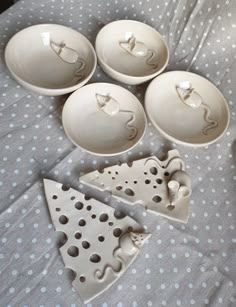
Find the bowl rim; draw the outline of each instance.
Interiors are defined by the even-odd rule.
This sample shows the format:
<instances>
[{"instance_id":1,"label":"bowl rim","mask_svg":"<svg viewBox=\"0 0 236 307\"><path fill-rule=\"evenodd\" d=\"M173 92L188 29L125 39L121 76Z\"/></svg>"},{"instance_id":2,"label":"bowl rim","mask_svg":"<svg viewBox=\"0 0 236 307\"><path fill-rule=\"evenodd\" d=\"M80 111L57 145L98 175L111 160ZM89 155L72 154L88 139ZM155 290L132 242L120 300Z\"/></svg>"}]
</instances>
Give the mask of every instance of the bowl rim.
<instances>
[{"instance_id":1,"label":"bowl rim","mask_svg":"<svg viewBox=\"0 0 236 307\"><path fill-rule=\"evenodd\" d=\"M129 19L122 19L120 20L116 20L107 24L103 27L101 29L98 33L96 37L95 44L95 48L98 59L106 68L115 74L121 77L126 77L131 78L138 81L139 80L145 78L148 80L155 77L155 76L159 74L165 69L168 64L170 56L169 48L166 41L160 33L153 27L147 24L140 21L133 20ZM103 60L98 51L98 46L97 48L98 42L99 37L100 39L101 33L104 29L112 24L117 23L122 23L120 22L136 23L144 25L146 27L150 28L151 30L156 32L156 33L160 38L165 47L167 54L163 67L151 74L139 76L135 76L127 74L122 73L116 70L109 65Z\"/></svg>"},{"instance_id":2,"label":"bowl rim","mask_svg":"<svg viewBox=\"0 0 236 307\"><path fill-rule=\"evenodd\" d=\"M67 93L72 92L78 89L78 85L82 85L86 83L91 78L95 71L97 64L97 56L94 48L90 41L80 32L72 28L63 25L52 23L41 23L43 24L38 24L32 25L21 30L15 33L9 40L5 48L4 55L5 62L7 67L9 71L12 75L18 82L22 82L25 86L35 90L39 92L40 91L46 91L51 92L51 95L56 94L61 94L61 92L63 92ZM36 85L33 83L27 81L14 72L14 70L10 67L8 59L8 52L11 41L20 33L29 29L39 27L37 28L43 27L47 27L54 26L64 28L68 30L68 29L75 32L80 34L88 45L92 52L93 56L94 63L92 68L90 72L86 78L81 80L77 83L71 86L65 87L56 88L44 87Z\"/></svg>"},{"instance_id":3,"label":"bowl rim","mask_svg":"<svg viewBox=\"0 0 236 307\"><path fill-rule=\"evenodd\" d=\"M147 118L146 113L144 107L138 98L130 91L123 87L122 86L111 83L105 82L94 82L89 84L88 84L80 88L75 91L69 96L64 104L62 111L62 125L66 135L73 144L85 151L91 154L98 156L114 156L122 154L129 151L130 150L136 146L141 141L144 136L146 132L147 126ZM65 108L68 107L69 101L73 97L71 96L75 96L78 94L77 92L87 87L93 86L98 84L101 85L111 85L115 87L121 88L121 89L126 91L130 94L133 95L139 104L141 108L142 112L144 116L144 125L142 134L140 136L134 144L133 144L129 147L128 148L121 151L111 153L107 153L95 151L90 150L84 147L79 144L72 138L68 132L67 128L65 126L65 118L64 120L65 112Z\"/></svg>"},{"instance_id":4,"label":"bowl rim","mask_svg":"<svg viewBox=\"0 0 236 307\"><path fill-rule=\"evenodd\" d=\"M146 90L144 97L144 106L147 117L149 118L152 124L155 128L157 130L166 138L171 141L177 144L184 145L190 147L195 147L197 148L207 146L212 144L218 141L226 132L229 126L230 120L230 112L228 104L225 98L221 92L216 86L215 84L206 78L198 74L191 72L183 70L172 70L174 71L169 71L153 79L149 84ZM225 107L226 111L226 124L222 132L215 138L209 141L203 142L194 143L192 142L183 141L174 137L161 128L152 117L147 110L147 96L149 93L151 85L156 81L156 79L162 76L167 74L176 73L180 73L185 72L199 77L203 79L212 84L218 93L221 97Z\"/></svg>"}]
</instances>

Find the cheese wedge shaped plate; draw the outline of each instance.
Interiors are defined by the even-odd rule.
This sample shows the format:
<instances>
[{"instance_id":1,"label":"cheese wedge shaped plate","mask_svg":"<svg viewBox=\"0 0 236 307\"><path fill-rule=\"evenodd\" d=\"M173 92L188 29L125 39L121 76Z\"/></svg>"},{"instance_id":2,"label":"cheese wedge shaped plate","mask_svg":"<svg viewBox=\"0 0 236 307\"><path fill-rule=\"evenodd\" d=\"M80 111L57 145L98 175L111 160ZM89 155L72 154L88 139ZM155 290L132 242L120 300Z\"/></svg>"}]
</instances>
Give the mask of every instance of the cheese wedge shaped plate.
<instances>
[{"instance_id":1,"label":"cheese wedge shaped plate","mask_svg":"<svg viewBox=\"0 0 236 307\"><path fill-rule=\"evenodd\" d=\"M151 156L147 158L138 160L131 163L126 163L105 168L102 170L92 172L80 177L80 181L90 186L103 191L106 190L111 191L113 196L126 202L132 205L140 203L149 211L166 217L174 220L187 223L188 217L188 212L189 198L191 194L191 184L189 176L185 173L185 165L177 150L170 150L167 154L166 160L161 161L155 156Z\"/></svg>"},{"instance_id":2,"label":"cheese wedge shaped plate","mask_svg":"<svg viewBox=\"0 0 236 307\"><path fill-rule=\"evenodd\" d=\"M77 191L66 186L51 180L44 179L45 192L51 217L56 230L64 233L67 237L67 241L60 249L61 254L66 267L74 271L76 275L73 285L85 303L90 301L111 286L126 270L136 257L145 240L149 238L150 234L143 233L142 227L131 218L127 217L120 219L116 218L114 209L94 199L87 199L85 195Z\"/></svg>"}]
</instances>

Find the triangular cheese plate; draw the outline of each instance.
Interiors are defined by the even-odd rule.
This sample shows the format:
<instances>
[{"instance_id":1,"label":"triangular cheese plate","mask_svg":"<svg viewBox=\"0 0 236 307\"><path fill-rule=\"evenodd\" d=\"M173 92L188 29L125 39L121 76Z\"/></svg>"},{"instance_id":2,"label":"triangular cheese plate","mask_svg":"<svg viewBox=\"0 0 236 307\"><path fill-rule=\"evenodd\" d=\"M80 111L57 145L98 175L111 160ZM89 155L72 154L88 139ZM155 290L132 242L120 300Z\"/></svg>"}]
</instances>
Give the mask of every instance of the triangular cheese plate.
<instances>
[{"instance_id":1,"label":"triangular cheese plate","mask_svg":"<svg viewBox=\"0 0 236 307\"><path fill-rule=\"evenodd\" d=\"M133 205L137 203L141 204L149 211L166 217L174 220L187 223L188 217L188 212L189 198L191 194L191 188L190 179L185 171L185 165L177 150L170 150L167 155L166 159L162 161L155 156L151 156L147 158L138 160L131 163L126 163L105 168L100 171L95 171L87 174L80 177L80 182L103 191L107 190L111 192L113 196L124 201L129 204Z\"/></svg>"},{"instance_id":2,"label":"triangular cheese plate","mask_svg":"<svg viewBox=\"0 0 236 307\"><path fill-rule=\"evenodd\" d=\"M71 269L76 273L76 277L72 283L85 303L90 301L111 286L126 270L136 257L145 240L149 238L150 234L143 233L142 227L131 218L127 216L121 219L116 218L114 209L94 199L87 199L85 195L73 189L51 180L44 179L44 184L46 196L51 217L56 230L64 233L67 237L67 241L60 249L61 254L66 267Z\"/></svg>"}]
</instances>

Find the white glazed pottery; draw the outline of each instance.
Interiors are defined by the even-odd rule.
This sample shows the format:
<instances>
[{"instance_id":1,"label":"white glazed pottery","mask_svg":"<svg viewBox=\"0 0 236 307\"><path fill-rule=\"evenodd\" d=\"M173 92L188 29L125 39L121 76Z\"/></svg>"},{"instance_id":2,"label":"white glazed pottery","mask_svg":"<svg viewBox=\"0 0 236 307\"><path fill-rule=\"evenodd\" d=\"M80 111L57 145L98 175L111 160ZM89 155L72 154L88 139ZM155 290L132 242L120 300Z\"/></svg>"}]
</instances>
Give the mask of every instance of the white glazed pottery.
<instances>
[{"instance_id":1,"label":"white glazed pottery","mask_svg":"<svg viewBox=\"0 0 236 307\"><path fill-rule=\"evenodd\" d=\"M70 28L61 25L51 24L39 24L22 30L13 36L8 43L5 52L5 59L8 69L16 80L25 87L43 95L50 95L54 96L68 93L74 91L87 83L93 74L96 67L96 54L90 42L80 33Z\"/></svg>"},{"instance_id":2,"label":"white glazed pottery","mask_svg":"<svg viewBox=\"0 0 236 307\"><path fill-rule=\"evenodd\" d=\"M218 140L225 132L229 123L229 108L221 92L208 80L196 74L182 71L172 71L161 75L154 79L148 87L145 96L145 107L147 114L155 128L168 139L174 142L185 145L194 146L206 146Z\"/></svg>"},{"instance_id":3,"label":"white glazed pottery","mask_svg":"<svg viewBox=\"0 0 236 307\"><path fill-rule=\"evenodd\" d=\"M144 133L146 125L146 117L142 106L138 99L129 91L119 86L107 83L93 83L85 86L75 92L69 97L64 106L62 114L62 120L65 131L67 135L74 144L79 146L89 152L99 155L114 155L122 153L130 149L140 140Z\"/></svg>"},{"instance_id":4,"label":"white glazed pottery","mask_svg":"<svg viewBox=\"0 0 236 307\"><path fill-rule=\"evenodd\" d=\"M66 267L74 271L76 276L72 283L74 288L78 291L85 304L87 303L110 287L127 269L137 256L144 243L151 235L147 233L143 233L142 227L131 218L127 216L118 220L114 209L94 199L86 199L85 195L73 189L52 180L44 179L44 186L51 217L56 230L65 234L67 239L63 246L59 248Z\"/></svg>"},{"instance_id":5,"label":"white glazed pottery","mask_svg":"<svg viewBox=\"0 0 236 307\"><path fill-rule=\"evenodd\" d=\"M169 56L168 48L162 36L153 28L141 22L130 20L118 20L120 21L115 21L103 27L97 36L95 46L99 64L106 73L113 78L121 82L129 84L138 84L143 83L153 78L162 72L165 68L168 62Z\"/></svg>"},{"instance_id":6,"label":"white glazed pottery","mask_svg":"<svg viewBox=\"0 0 236 307\"><path fill-rule=\"evenodd\" d=\"M124 163L120 165L111 166L99 171L95 171L81 176L79 181L102 191L111 191L113 196L131 205L140 204L148 211L168 218L174 220L186 223L188 219L188 212L189 200L191 193L191 184L190 179L186 172L184 163L177 150L172 150L168 152L165 160L159 160L156 156L152 156L142 159L134 161L130 164Z\"/></svg>"}]
</instances>

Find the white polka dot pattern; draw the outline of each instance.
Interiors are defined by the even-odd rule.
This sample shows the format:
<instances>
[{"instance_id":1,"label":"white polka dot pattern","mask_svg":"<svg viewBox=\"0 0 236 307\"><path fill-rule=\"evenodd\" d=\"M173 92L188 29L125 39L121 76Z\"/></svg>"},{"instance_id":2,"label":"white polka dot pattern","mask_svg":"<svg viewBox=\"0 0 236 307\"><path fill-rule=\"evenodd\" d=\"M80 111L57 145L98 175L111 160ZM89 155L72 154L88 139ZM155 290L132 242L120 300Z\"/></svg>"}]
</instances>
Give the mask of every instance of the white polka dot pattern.
<instances>
[{"instance_id":1,"label":"white polka dot pattern","mask_svg":"<svg viewBox=\"0 0 236 307\"><path fill-rule=\"evenodd\" d=\"M42 178L47 177L60 182L67 182L80 191L86 192L126 213L142 224L153 235L137 259L123 277L105 293L86 306L91 307L100 307L191 306L236 306L236 268L235 263L236 247L235 223L236 217L235 186L236 178L236 147L235 143L236 115L236 89L235 85L236 57L236 3L232 0L191 0L187 1L169 0L43 0L39 1L21 0L2 14L0 20L0 124L1 142L0 165L0 288L1 306L73 307L84 306L76 292L71 287L72 273L65 269L58 250L60 236L54 232L48 213L42 186ZM59 23L80 31L93 43L100 28L109 22L118 19L133 19L145 22L156 28L165 37L170 49L170 62L167 70L190 70L208 78L220 88L230 105L231 124L225 136L217 143L205 148L192 149L168 143L155 131L150 122L144 138L132 151L117 157L106 158L92 156L73 146L65 136L61 123L61 109L66 97L45 97L28 92L12 79L6 69L3 58L5 45L12 35L27 26L39 23ZM159 152L170 147L178 149L186 163L188 172L192 179L193 194L190 206L190 218L188 224L182 225L145 212L137 206L131 208L120 202L114 201L108 193L96 193L78 182L79 176L90 171L113 164L118 161L125 162ZM101 71L98 67L91 82L114 82ZM143 100L146 85L141 86L125 86Z\"/></svg>"}]
</instances>

